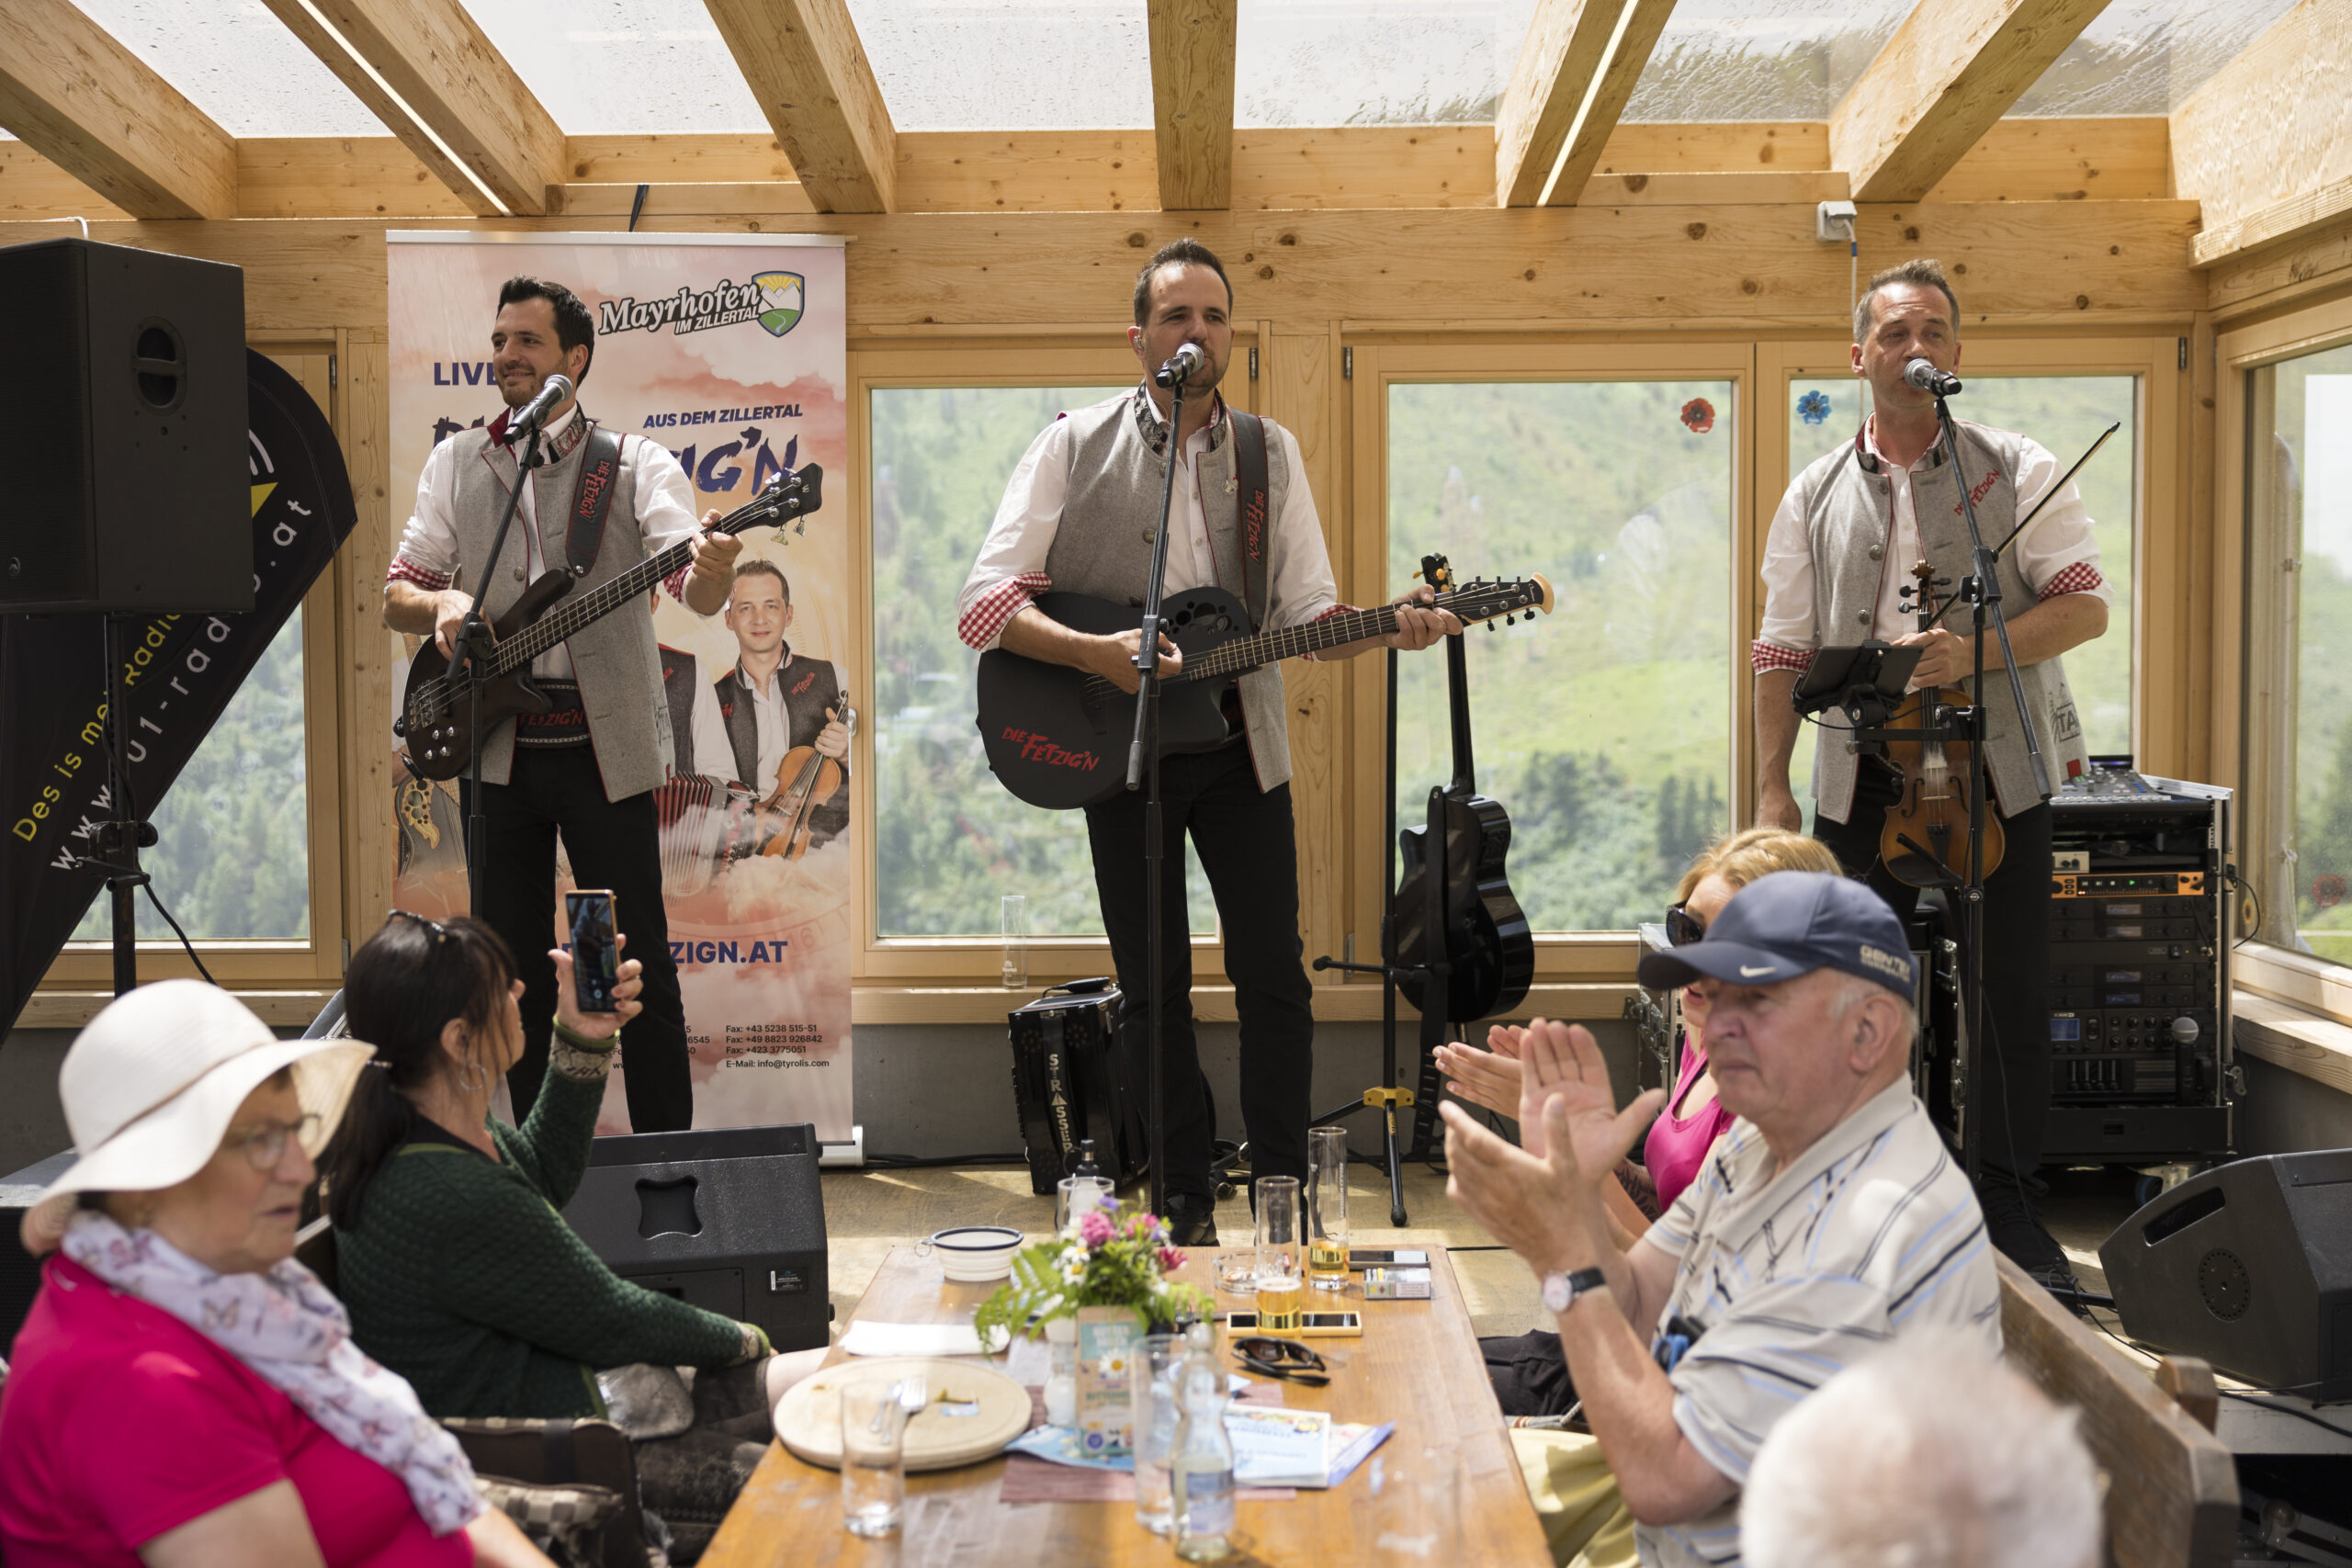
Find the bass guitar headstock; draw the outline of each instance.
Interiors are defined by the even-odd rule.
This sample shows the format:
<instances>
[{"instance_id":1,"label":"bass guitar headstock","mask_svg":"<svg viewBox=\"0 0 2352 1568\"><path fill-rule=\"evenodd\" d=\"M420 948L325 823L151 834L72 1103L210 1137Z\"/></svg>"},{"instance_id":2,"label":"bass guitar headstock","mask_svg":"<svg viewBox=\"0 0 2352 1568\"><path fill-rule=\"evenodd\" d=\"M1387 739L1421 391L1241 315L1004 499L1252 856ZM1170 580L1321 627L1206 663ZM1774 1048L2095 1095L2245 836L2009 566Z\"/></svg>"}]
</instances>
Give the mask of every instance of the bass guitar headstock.
<instances>
[{"instance_id":1,"label":"bass guitar headstock","mask_svg":"<svg viewBox=\"0 0 2352 1568\"><path fill-rule=\"evenodd\" d=\"M754 526L772 525L780 528L821 508L822 468L812 462L796 469L778 473L750 502L715 525L712 531L736 535ZM798 531L806 534L804 524Z\"/></svg>"}]
</instances>

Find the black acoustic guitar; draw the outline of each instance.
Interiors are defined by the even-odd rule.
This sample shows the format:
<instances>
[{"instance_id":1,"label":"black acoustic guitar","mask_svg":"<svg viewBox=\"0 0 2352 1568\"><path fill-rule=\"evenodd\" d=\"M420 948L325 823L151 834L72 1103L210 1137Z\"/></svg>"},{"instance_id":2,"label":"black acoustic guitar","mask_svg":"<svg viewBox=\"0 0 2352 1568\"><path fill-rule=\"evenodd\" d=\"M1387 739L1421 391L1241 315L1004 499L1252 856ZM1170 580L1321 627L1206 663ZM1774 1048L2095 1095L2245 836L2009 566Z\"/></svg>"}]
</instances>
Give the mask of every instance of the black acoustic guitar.
<instances>
[{"instance_id":1,"label":"black acoustic guitar","mask_svg":"<svg viewBox=\"0 0 2352 1568\"><path fill-rule=\"evenodd\" d=\"M1430 824L1399 831L1401 875L1395 899L1396 963L1414 968L1429 964L1430 836L1442 816L1443 826L1442 959L1450 967L1445 998L1434 998L1445 1021L1465 1022L1508 1012L1525 998L1533 977L1534 950L1529 921L1509 886L1505 865L1512 830L1503 805L1476 792L1464 635L1446 639L1453 773L1451 784L1432 792ZM1452 573L1442 556L1424 557L1423 578L1442 588L1452 587ZM1421 979L1399 979L1399 988L1417 1010L1430 1012Z\"/></svg>"},{"instance_id":2,"label":"black acoustic guitar","mask_svg":"<svg viewBox=\"0 0 2352 1568\"><path fill-rule=\"evenodd\" d=\"M978 722L990 767L1011 793L1030 805L1057 809L1080 807L1109 799L1123 791L1136 698L1103 677L995 649L979 659ZM1160 685L1160 753L1206 752L1226 744L1235 733L1224 714L1225 696L1240 676L1269 663L1395 632L1396 605L1351 611L1280 630L1255 634L1242 603L1220 590L1201 587L1170 594L1161 603L1161 621L1182 655L1182 673ZM1477 583L1438 595L1433 607L1451 611L1465 623L1552 608L1553 590L1543 577ZM1136 629L1140 617L1135 607L1069 592L1048 592L1034 602L1050 618L1080 632L1107 636Z\"/></svg>"},{"instance_id":3,"label":"black acoustic guitar","mask_svg":"<svg viewBox=\"0 0 2352 1568\"><path fill-rule=\"evenodd\" d=\"M521 713L547 713L552 703L530 682L531 664L537 657L602 617L645 596L666 578L692 563L693 539L681 540L575 600L565 601L575 581L567 571L551 570L532 582L504 615L491 624L495 646L486 660L481 733L487 737L503 721ZM413 657L395 732L408 742L406 761L413 772L424 778L447 781L466 773L471 761L473 684L462 675L451 678L448 660L428 637ZM774 478L749 503L714 524L708 531L734 535L762 525L780 526L821 507L821 468L811 464Z\"/></svg>"}]
</instances>

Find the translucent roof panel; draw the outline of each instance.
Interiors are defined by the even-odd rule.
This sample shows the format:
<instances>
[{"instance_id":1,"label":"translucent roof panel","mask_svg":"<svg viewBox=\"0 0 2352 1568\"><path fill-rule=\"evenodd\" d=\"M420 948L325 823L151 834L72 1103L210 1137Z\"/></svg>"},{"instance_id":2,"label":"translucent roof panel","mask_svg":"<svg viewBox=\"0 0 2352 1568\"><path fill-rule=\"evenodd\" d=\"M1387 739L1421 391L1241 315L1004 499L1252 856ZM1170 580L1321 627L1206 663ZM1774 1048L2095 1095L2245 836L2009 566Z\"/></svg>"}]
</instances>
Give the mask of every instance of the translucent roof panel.
<instances>
[{"instance_id":1,"label":"translucent roof panel","mask_svg":"<svg viewBox=\"0 0 2352 1568\"><path fill-rule=\"evenodd\" d=\"M682 132L765 132L767 121L701 0L462 0L469 14L568 135Z\"/></svg>"},{"instance_id":2,"label":"translucent roof panel","mask_svg":"<svg viewBox=\"0 0 2352 1568\"><path fill-rule=\"evenodd\" d=\"M1679 0L1622 118L1630 121L1825 121L1913 8L1914 0Z\"/></svg>"},{"instance_id":3,"label":"translucent roof panel","mask_svg":"<svg viewBox=\"0 0 2352 1568\"><path fill-rule=\"evenodd\" d=\"M349 136L376 137L390 132L259 0L74 0L74 5L234 137Z\"/></svg>"},{"instance_id":4,"label":"translucent roof panel","mask_svg":"<svg viewBox=\"0 0 2352 1568\"><path fill-rule=\"evenodd\" d=\"M2293 6L2296 0L2113 0L2008 112L2014 117L2167 115Z\"/></svg>"},{"instance_id":5,"label":"translucent roof panel","mask_svg":"<svg viewBox=\"0 0 2352 1568\"><path fill-rule=\"evenodd\" d=\"M1145 0L849 0L849 9L896 128L901 130L1097 130L1149 128L1154 119Z\"/></svg>"},{"instance_id":6,"label":"translucent roof panel","mask_svg":"<svg viewBox=\"0 0 2352 1568\"><path fill-rule=\"evenodd\" d=\"M1239 0L1235 115L1239 127L1492 122L1532 19L1535 0Z\"/></svg>"}]
</instances>

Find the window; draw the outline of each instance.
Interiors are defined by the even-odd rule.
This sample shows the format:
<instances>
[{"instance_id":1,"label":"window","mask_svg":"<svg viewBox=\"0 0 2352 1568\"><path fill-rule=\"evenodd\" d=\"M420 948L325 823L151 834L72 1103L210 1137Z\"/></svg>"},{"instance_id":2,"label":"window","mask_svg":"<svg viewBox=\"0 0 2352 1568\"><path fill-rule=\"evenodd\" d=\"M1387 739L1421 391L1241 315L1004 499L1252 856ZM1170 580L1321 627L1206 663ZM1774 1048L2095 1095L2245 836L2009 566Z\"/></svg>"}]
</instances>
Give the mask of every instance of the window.
<instances>
[{"instance_id":1,"label":"window","mask_svg":"<svg viewBox=\"0 0 2352 1568\"><path fill-rule=\"evenodd\" d=\"M1690 857L1728 827L1732 691L1731 506L1736 461L1732 379L1397 381L1386 388L1387 589L1409 589L1424 552L1444 552L1460 579L1545 574L1557 595L1555 614L1468 635L1465 649L1477 784L1511 812L1510 885L1537 931L1620 931L1658 918ZM1399 828L1423 821L1428 790L1452 777L1446 659L1435 650L1400 660L1397 789Z\"/></svg>"},{"instance_id":2,"label":"window","mask_svg":"<svg viewBox=\"0 0 2352 1568\"><path fill-rule=\"evenodd\" d=\"M876 932L880 938L998 937L1001 895L1025 895L1034 936L1100 936L1102 929L1082 815L1031 808L1007 793L989 772L974 722L978 656L958 637L955 604L1016 464L1034 438L1062 412L1128 391L1127 385L873 387L869 394L875 678L872 709ZM1213 932L1216 916L1204 877L1188 845L1183 865L1193 931Z\"/></svg>"}]
</instances>

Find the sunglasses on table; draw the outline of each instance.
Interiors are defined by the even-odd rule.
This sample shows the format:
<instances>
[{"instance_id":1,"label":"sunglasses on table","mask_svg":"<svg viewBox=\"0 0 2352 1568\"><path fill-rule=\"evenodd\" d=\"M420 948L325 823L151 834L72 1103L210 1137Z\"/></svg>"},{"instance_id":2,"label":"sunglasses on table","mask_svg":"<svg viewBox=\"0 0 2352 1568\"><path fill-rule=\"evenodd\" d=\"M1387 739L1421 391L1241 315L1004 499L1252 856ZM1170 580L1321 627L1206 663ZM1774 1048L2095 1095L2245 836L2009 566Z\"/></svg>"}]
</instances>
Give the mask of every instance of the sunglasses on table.
<instances>
[{"instance_id":1,"label":"sunglasses on table","mask_svg":"<svg viewBox=\"0 0 2352 1568\"><path fill-rule=\"evenodd\" d=\"M1266 1336L1246 1336L1231 1340L1231 1349L1246 1368L1261 1375L1295 1382L1305 1386L1318 1387L1329 1385L1329 1379L1323 1358L1301 1342Z\"/></svg>"},{"instance_id":2,"label":"sunglasses on table","mask_svg":"<svg viewBox=\"0 0 2352 1568\"><path fill-rule=\"evenodd\" d=\"M1694 944L1703 938L1707 928L1706 924L1690 912L1685 904L1678 903L1668 908L1665 924L1669 943L1677 947Z\"/></svg>"}]
</instances>

